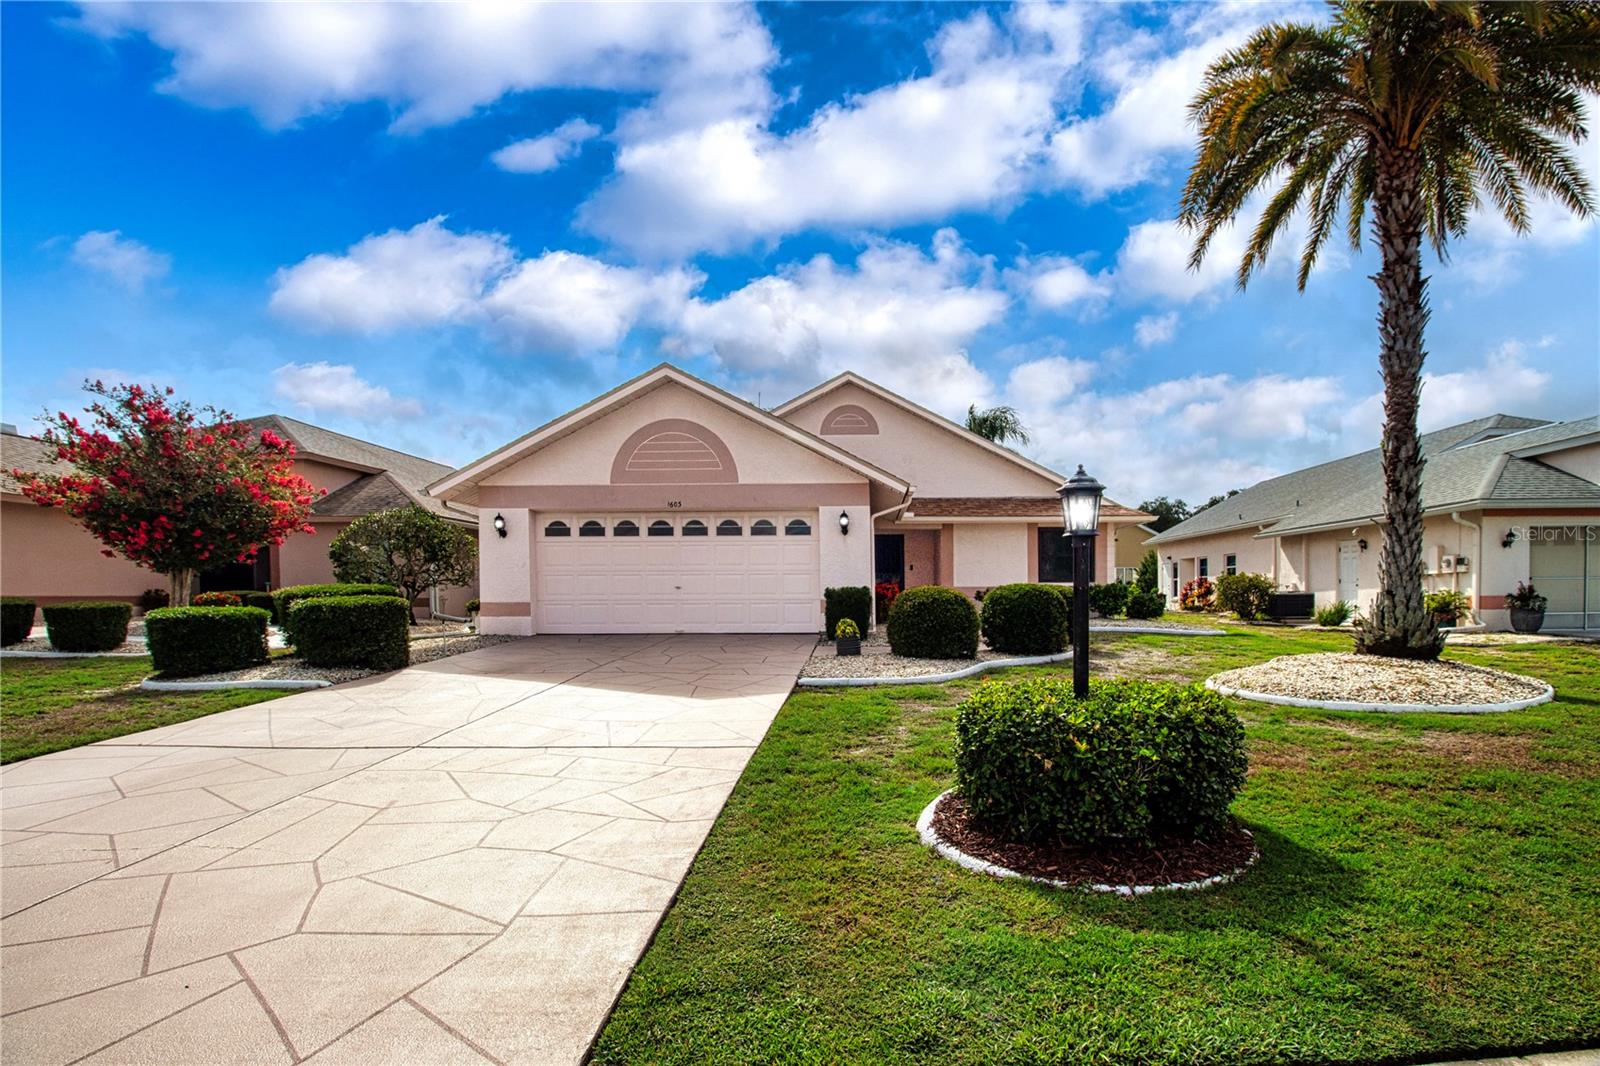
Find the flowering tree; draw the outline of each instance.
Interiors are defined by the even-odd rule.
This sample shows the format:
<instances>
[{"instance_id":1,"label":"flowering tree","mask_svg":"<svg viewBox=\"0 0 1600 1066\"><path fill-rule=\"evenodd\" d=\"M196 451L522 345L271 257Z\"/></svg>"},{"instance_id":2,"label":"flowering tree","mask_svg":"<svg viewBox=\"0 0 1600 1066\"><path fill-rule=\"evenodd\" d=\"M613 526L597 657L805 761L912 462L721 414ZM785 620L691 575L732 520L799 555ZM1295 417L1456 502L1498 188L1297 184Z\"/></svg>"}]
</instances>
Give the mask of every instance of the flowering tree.
<instances>
[{"instance_id":1,"label":"flowering tree","mask_svg":"<svg viewBox=\"0 0 1600 1066\"><path fill-rule=\"evenodd\" d=\"M102 555L119 555L169 578L172 605L188 605L195 572L233 562L250 562L267 545L280 545L291 532L312 530L306 522L318 490L292 470L294 445L268 430L258 435L224 411L171 401L172 391L131 385L107 386L97 380L84 388L97 398L88 408L92 427L62 411L49 420L40 440L55 447L56 457L73 469L61 474L12 470L25 495L42 506L62 508L105 545Z\"/></svg>"}]
</instances>

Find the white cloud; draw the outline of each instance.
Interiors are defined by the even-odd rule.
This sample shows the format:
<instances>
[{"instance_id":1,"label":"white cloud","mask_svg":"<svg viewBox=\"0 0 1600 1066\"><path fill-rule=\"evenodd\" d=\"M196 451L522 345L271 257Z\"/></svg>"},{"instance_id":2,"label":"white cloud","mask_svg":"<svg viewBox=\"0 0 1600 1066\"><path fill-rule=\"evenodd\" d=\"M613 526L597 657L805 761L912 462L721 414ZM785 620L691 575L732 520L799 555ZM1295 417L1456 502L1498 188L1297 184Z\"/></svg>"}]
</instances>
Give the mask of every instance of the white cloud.
<instances>
[{"instance_id":1,"label":"white cloud","mask_svg":"<svg viewBox=\"0 0 1600 1066\"><path fill-rule=\"evenodd\" d=\"M1199 270L1189 270L1188 259L1194 243L1194 234L1174 220L1159 219L1146 221L1133 226L1118 253L1115 274L1118 290L1134 298L1156 298L1185 302L1210 294L1234 281L1238 264L1245 250L1249 221L1218 231Z\"/></svg>"},{"instance_id":2,"label":"white cloud","mask_svg":"<svg viewBox=\"0 0 1600 1066\"><path fill-rule=\"evenodd\" d=\"M367 333L469 320L475 316L486 284L509 267L514 257L505 236L495 233L457 233L445 228L442 215L403 231L393 230L363 238L341 255L316 254L276 273L270 309L303 324L327 329Z\"/></svg>"},{"instance_id":3,"label":"white cloud","mask_svg":"<svg viewBox=\"0 0 1600 1066\"><path fill-rule=\"evenodd\" d=\"M1178 311L1170 311L1164 314L1143 316L1137 320L1134 326L1135 341L1140 347L1147 348L1171 341L1175 335L1179 319Z\"/></svg>"},{"instance_id":4,"label":"white cloud","mask_svg":"<svg viewBox=\"0 0 1600 1066\"><path fill-rule=\"evenodd\" d=\"M1091 275L1078 261L1069 258L1050 256L1032 260L1020 260L1015 268L1007 271L1005 276L1008 287L1025 293L1029 305L1047 310L1058 310L1075 305L1089 310L1100 306L1112 293L1111 279L1106 272Z\"/></svg>"},{"instance_id":5,"label":"white cloud","mask_svg":"<svg viewBox=\"0 0 1600 1066\"><path fill-rule=\"evenodd\" d=\"M387 388L373 384L360 377L353 366L319 362L303 364L291 362L277 368L273 374L274 395L318 413L341 414L369 421L416 417L423 413L422 405L414 399L397 398Z\"/></svg>"},{"instance_id":6,"label":"white cloud","mask_svg":"<svg viewBox=\"0 0 1600 1066\"><path fill-rule=\"evenodd\" d=\"M246 107L268 128L279 128L353 104L377 100L391 108L395 131L411 132L459 120L509 93L545 88L578 88L657 94L652 120L697 123L732 106L765 106L768 89L763 72L776 58L769 35L753 9L744 5L471 3L419 4L91 3L81 8L80 25L104 39L140 33L171 55L171 70L158 89L204 107Z\"/></svg>"},{"instance_id":7,"label":"white cloud","mask_svg":"<svg viewBox=\"0 0 1600 1066\"><path fill-rule=\"evenodd\" d=\"M1012 402L1033 406L1052 406L1074 395L1090 381L1095 371L1095 365L1091 362L1059 356L1051 356L1016 365L1008 376L1006 391Z\"/></svg>"},{"instance_id":8,"label":"white cloud","mask_svg":"<svg viewBox=\"0 0 1600 1066\"><path fill-rule=\"evenodd\" d=\"M1528 343L1511 337L1487 352L1479 364L1452 371L1424 373L1418 417L1419 431L1426 432L1495 413L1535 415L1551 381L1551 374L1529 363ZM1383 415L1381 391L1366 397L1351 409L1345 419L1347 436L1374 442L1380 437ZM1542 338L1535 346L1547 347Z\"/></svg>"},{"instance_id":9,"label":"white cloud","mask_svg":"<svg viewBox=\"0 0 1600 1066\"><path fill-rule=\"evenodd\" d=\"M583 144L601 133L600 127L575 117L543 135L511 143L492 154L491 159L502 170L518 173L541 173L555 169L578 154Z\"/></svg>"},{"instance_id":10,"label":"white cloud","mask_svg":"<svg viewBox=\"0 0 1600 1066\"><path fill-rule=\"evenodd\" d=\"M171 268L171 256L155 251L139 241L124 237L119 230L86 232L72 243L71 260L81 268L103 275L131 293L142 292L147 284L167 276Z\"/></svg>"},{"instance_id":11,"label":"white cloud","mask_svg":"<svg viewBox=\"0 0 1600 1066\"><path fill-rule=\"evenodd\" d=\"M551 347L563 350L590 350L616 346L637 323L674 321L688 298L704 279L698 274L678 268L658 273L607 264L594 258L558 250L519 262L483 299L480 306L506 336L522 347Z\"/></svg>"}]
</instances>

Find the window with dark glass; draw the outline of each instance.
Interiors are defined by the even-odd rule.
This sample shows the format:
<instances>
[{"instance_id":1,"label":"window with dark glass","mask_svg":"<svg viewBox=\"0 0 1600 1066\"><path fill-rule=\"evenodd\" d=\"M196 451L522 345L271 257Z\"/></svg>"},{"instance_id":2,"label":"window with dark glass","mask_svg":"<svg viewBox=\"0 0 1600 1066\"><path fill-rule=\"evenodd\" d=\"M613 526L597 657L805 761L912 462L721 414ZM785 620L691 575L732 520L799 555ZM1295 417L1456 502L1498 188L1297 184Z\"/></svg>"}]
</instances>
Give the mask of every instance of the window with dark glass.
<instances>
[{"instance_id":1,"label":"window with dark glass","mask_svg":"<svg viewBox=\"0 0 1600 1066\"><path fill-rule=\"evenodd\" d=\"M648 536L653 537L670 537L674 535L674 529L670 522L663 520L655 520L648 526Z\"/></svg>"},{"instance_id":2,"label":"window with dark glass","mask_svg":"<svg viewBox=\"0 0 1600 1066\"><path fill-rule=\"evenodd\" d=\"M786 524L785 533L788 536L811 536L811 527L809 523L801 519L792 519Z\"/></svg>"},{"instance_id":3,"label":"window with dark glass","mask_svg":"<svg viewBox=\"0 0 1600 1066\"><path fill-rule=\"evenodd\" d=\"M682 535L686 537L703 537L708 535L708 529L706 525L703 521L696 519L692 519L684 523L682 530Z\"/></svg>"},{"instance_id":4,"label":"window with dark glass","mask_svg":"<svg viewBox=\"0 0 1600 1066\"><path fill-rule=\"evenodd\" d=\"M777 532L776 526L772 521L764 519L759 519L752 523L750 532L751 536L776 536Z\"/></svg>"},{"instance_id":5,"label":"window with dark glass","mask_svg":"<svg viewBox=\"0 0 1600 1066\"><path fill-rule=\"evenodd\" d=\"M1064 535L1060 527L1043 527L1037 530L1039 573L1038 581L1046 583L1068 583L1073 581L1072 548L1072 539ZM1094 578L1091 572L1088 579Z\"/></svg>"},{"instance_id":6,"label":"window with dark glass","mask_svg":"<svg viewBox=\"0 0 1600 1066\"><path fill-rule=\"evenodd\" d=\"M601 537L605 536L605 527L601 521L591 519L583 522L579 528L579 537Z\"/></svg>"},{"instance_id":7,"label":"window with dark glass","mask_svg":"<svg viewBox=\"0 0 1600 1066\"><path fill-rule=\"evenodd\" d=\"M741 536L743 532L741 525L738 521L731 519L724 519L718 523L716 532L718 537L731 536Z\"/></svg>"},{"instance_id":8,"label":"window with dark glass","mask_svg":"<svg viewBox=\"0 0 1600 1066\"><path fill-rule=\"evenodd\" d=\"M1238 574L1237 561L1237 556L1234 554L1229 554L1225 556L1225 573L1230 574Z\"/></svg>"},{"instance_id":9,"label":"window with dark glass","mask_svg":"<svg viewBox=\"0 0 1600 1066\"><path fill-rule=\"evenodd\" d=\"M544 531L546 537L567 537L572 533L567 523L559 520L548 522Z\"/></svg>"},{"instance_id":10,"label":"window with dark glass","mask_svg":"<svg viewBox=\"0 0 1600 1066\"><path fill-rule=\"evenodd\" d=\"M1199 559L1198 572L1198 577L1207 578L1209 575L1209 562L1208 558L1203 557Z\"/></svg>"},{"instance_id":11,"label":"window with dark glass","mask_svg":"<svg viewBox=\"0 0 1600 1066\"><path fill-rule=\"evenodd\" d=\"M617 537L635 537L639 536L639 527L633 520L623 520L616 523L613 529L613 535Z\"/></svg>"}]
</instances>

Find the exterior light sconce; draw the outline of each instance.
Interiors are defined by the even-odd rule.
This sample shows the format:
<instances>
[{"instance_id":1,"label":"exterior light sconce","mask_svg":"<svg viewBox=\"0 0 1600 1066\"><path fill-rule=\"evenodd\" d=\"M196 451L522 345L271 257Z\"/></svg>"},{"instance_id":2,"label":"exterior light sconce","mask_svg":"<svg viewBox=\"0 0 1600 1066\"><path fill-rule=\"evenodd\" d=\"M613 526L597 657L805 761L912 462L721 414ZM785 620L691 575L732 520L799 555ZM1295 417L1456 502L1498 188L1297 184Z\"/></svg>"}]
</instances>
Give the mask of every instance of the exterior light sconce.
<instances>
[{"instance_id":1,"label":"exterior light sconce","mask_svg":"<svg viewBox=\"0 0 1600 1066\"><path fill-rule=\"evenodd\" d=\"M1368 550L1368 540L1362 537L1358 542L1359 549L1364 552Z\"/></svg>"},{"instance_id":2,"label":"exterior light sconce","mask_svg":"<svg viewBox=\"0 0 1600 1066\"><path fill-rule=\"evenodd\" d=\"M1518 539L1515 529L1508 529L1501 542L1502 549L1509 549Z\"/></svg>"},{"instance_id":3,"label":"exterior light sconce","mask_svg":"<svg viewBox=\"0 0 1600 1066\"><path fill-rule=\"evenodd\" d=\"M839 527L842 535L848 536L850 526L850 520L847 512L841 511L838 520Z\"/></svg>"},{"instance_id":4,"label":"exterior light sconce","mask_svg":"<svg viewBox=\"0 0 1600 1066\"><path fill-rule=\"evenodd\" d=\"M492 525L499 537L504 538L507 536L507 529L506 522L502 514L497 513L492 521Z\"/></svg>"}]
</instances>

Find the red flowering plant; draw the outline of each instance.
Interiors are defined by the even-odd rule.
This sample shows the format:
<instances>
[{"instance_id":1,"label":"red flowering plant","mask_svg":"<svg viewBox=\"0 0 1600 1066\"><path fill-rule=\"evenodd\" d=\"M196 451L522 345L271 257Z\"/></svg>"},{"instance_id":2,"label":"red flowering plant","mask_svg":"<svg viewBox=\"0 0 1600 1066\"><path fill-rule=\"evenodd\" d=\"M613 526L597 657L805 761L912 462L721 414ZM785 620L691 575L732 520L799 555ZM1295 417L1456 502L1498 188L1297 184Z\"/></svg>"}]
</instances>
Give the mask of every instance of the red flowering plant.
<instances>
[{"instance_id":1,"label":"red flowering plant","mask_svg":"<svg viewBox=\"0 0 1600 1066\"><path fill-rule=\"evenodd\" d=\"M294 445L268 430L259 434L224 411L172 400L173 390L94 382L84 386L96 399L87 409L91 426L64 412L45 420L47 428L37 439L54 446L56 458L71 468L67 473L11 472L28 498L45 507L60 507L105 545L102 555L123 557L169 578L171 605L188 606L194 573L230 563L253 561L261 550L298 531L312 531L307 518L319 490L293 471Z\"/></svg>"},{"instance_id":2,"label":"red flowering plant","mask_svg":"<svg viewBox=\"0 0 1600 1066\"><path fill-rule=\"evenodd\" d=\"M1183 584L1180 596L1180 606L1186 611L1206 611L1213 607L1215 596L1215 586L1207 577L1197 577Z\"/></svg>"},{"instance_id":3,"label":"red flowering plant","mask_svg":"<svg viewBox=\"0 0 1600 1066\"><path fill-rule=\"evenodd\" d=\"M877 616L880 621L886 620L890 609L902 590L898 583L892 581L878 582L874 587L874 592L877 602Z\"/></svg>"}]
</instances>

